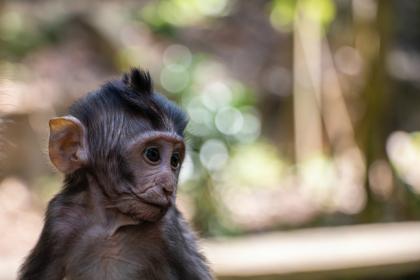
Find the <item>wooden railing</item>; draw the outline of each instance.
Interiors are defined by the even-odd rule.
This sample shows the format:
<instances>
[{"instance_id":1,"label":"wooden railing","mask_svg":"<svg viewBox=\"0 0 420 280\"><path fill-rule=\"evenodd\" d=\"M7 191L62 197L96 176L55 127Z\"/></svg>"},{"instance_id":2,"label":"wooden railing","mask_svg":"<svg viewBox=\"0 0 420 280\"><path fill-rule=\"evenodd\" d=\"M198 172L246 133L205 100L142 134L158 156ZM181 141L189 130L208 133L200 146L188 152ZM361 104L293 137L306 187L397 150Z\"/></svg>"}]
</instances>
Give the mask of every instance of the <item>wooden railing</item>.
<instances>
[{"instance_id":1,"label":"wooden railing","mask_svg":"<svg viewBox=\"0 0 420 280\"><path fill-rule=\"evenodd\" d=\"M329 228L309 229L267 234L223 240L209 240L203 243L205 252L218 279L372 279L384 279L389 278L401 280L400 276L420 271L420 223L392 223Z\"/></svg>"}]
</instances>

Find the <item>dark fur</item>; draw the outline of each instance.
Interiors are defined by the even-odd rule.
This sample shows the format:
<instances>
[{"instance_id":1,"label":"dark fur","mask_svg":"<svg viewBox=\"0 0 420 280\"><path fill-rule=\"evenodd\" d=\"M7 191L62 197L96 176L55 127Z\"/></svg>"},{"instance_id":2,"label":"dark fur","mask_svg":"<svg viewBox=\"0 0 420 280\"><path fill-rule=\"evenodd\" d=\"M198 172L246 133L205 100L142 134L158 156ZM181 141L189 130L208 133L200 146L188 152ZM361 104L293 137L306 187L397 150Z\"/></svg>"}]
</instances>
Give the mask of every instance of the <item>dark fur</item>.
<instances>
[{"instance_id":1,"label":"dark fur","mask_svg":"<svg viewBox=\"0 0 420 280\"><path fill-rule=\"evenodd\" d=\"M129 162L121 154L128 140L136 136L139 132L156 131L170 131L182 136L187 122L186 115L172 103L165 98L153 92L150 75L135 68L129 74L125 74L121 80L109 82L96 92L91 93L70 107L70 114L79 119L86 129L90 160L89 164L66 176L63 190L52 199L48 206L44 227L38 242L22 266L19 276L19 280L58 279L78 280L87 279L161 279L178 280L212 279L204 259L197 249L195 238L175 206L171 206L165 216L157 222L145 222L118 228L112 242L108 240L108 228L98 223L92 201L99 196L106 200L118 195L128 193L129 187L133 182L135 176ZM66 273L70 271L71 277Z\"/></svg>"}]
</instances>

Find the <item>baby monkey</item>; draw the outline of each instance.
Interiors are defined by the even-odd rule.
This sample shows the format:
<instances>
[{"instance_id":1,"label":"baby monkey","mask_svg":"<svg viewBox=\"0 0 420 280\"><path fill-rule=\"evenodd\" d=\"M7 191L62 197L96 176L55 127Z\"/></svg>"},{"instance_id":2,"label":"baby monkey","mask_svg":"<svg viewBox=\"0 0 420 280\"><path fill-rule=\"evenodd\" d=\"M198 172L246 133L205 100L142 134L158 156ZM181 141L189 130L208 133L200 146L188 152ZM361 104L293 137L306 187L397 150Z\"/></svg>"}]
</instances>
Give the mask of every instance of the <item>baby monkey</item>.
<instances>
[{"instance_id":1,"label":"baby monkey","mask_svg":"<svg viewBox=\"0 0 420 280\"><path fill-rule=\"evenodd\" d=\"M175 206L175 199L179 172L185 155L184 132L187 122L186 114L164 97L154 93L149 73L138 69L133 69L119 80L108 82L98 90L89 94L72 105L68 115L50 120L49 156L55 167L65 175L63 188L49 203L42 232L37 243L22 266L19 275L19 280L112 280L149 279L176 280L213 279L204 258L198 251L195 237Z\"/></svg>"}]
</instances>

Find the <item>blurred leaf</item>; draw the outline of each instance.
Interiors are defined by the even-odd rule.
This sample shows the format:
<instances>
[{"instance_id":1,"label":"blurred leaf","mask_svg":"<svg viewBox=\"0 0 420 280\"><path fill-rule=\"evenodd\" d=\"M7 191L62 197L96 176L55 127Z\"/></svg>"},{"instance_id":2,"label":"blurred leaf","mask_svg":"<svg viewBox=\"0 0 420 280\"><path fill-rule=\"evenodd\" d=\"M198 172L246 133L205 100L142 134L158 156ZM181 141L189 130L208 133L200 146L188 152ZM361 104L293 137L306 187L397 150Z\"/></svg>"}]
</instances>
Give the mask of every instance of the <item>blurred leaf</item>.
<instances>
[{"instance_id":1,"label":"blurred leaf","mask_svg":"<svg viewBox=\"0 0 420 280\"><path fill-rule=\"evenodd\" d=\"M276 28L282 31L289 31L291 30L294 19L296 7L296 1L292 0L274 0L272 4L270 18L271 24Z\"/></svg>"},{"instance_id":2,"label":"blurred leaf","mask_svg":"<svg viewBox=\"0 0 420 280\"><path fill-rule=\"evenodd\" d=\"M193 25L209 17L217 17L225 15L227 13L229 5L229 0L210 0L206 1L198 0L160 0L149 4L141 10L140 14L142 19L153 28L158 31L170 31L172 26L179 27Z\"/></svg>"},{"instance_id":3,"label":"blurred leaf","mask_svg":"<svg viewBox=\"0 0 420 280\"><path fill-rule=\"evenodd\" d=\"M282 178L287 165L277 154L276 148L269 144L261 142L247 145L241 145L235 148L230 162L225 170L225 177L228 181L226 185L233 188L250 188L273 187L277 187Z\"/></svg>"},{"instance_id":4,"label":"blurred leaf","mask_svg":"<svg viewBox=\"0 0 420 280\"><path fill-rule=\"evenodd\" d=\"M319 22L325 26L327 26L334 20L335 16L335 3L331 0L301 0L301 5L302 11L310 18L315 21Z\"/></svg>"},{"instance_id":5,"label":"blurred leaf","mask_svg":"<svg viewBox=\"0 0 420 280\"><path fill-rule=\"evenodd\" d=\"M300 10L309 18L317 22L320 22L325 28L334 20L336 11L334 2L331 0L302 0L298 1L290 0L274 0L271 7L270 20L273 26L277 29L281 31L291 31L294 19L296 12L297 5L299 5Z\"/></svg>"}]
</instances>

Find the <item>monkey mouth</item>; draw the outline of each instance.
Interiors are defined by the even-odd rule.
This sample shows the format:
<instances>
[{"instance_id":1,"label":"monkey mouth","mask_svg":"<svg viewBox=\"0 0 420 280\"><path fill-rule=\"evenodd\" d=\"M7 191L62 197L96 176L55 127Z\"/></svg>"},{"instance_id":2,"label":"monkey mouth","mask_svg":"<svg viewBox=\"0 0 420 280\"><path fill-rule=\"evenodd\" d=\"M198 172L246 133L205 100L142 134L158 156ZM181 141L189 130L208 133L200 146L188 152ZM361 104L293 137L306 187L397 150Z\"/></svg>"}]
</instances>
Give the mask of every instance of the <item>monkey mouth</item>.
<instances>
[{"instance_id":1,"label":"monkey mouth","mask_svg":"<svg viewBox=\"0 0 420 280\"><path fill-rule=\"evenodd\" d=\"M155 192L151 191L147 191L139 194L135 193L134 192L135 197L141 202L152 206L165 209L165 208L169 208L171 205L171 201L170 197L162 195L156 194Z\"/></svg>"},{"instance_id":2,"label":"monkey mouth","mask_svg":"<svg viewBox=\"0 0 420 280\"><path fill-rule=\"evenodd\" d=\"M135 219L138 220L142 221L155 222L161 219L167 212L171 204L168 200L168 202L152 201L146 201L148 200L138 198L137 201L137 206L133 209L131 209L135 211L130 211L130 216Z\"/></svg>"},{"instance_id":3,"label":"monkey mouth","mask_svg":"<svg viewBox=\"0 0 420 280\"><path fill-rule=\"evenodd\" d=\"M168 200L169 201L150 201L143 199L139 199L140 202L149 206L163 210L165 210L169 208L171 204L172 203Z\"/></svg>"},{"instance_id":4,"label":"monkey mouth","mask_svg":"<svg viewBox=\"0 0 420 280\"><path fill-rule=\"evenodd\" d=\"M155 203L151 202L147 202L143 200L139 200L138 203L138 207L132 212L130 214L131 217L137 220L151 222L155 222L161 219L165 215L169 208L169 205L159 205Z\"/></svg>"},{"instance_id":5,"label":"monkey mouth","mask_svg":"<svg viewBox=\"0 0 420 280\"><path fill-rule=\"evenodd\" d=\"M170 197L159 195L153 195L153 193L136 193L132 191L130 196L123 199L118 203L119 210L134 219L140 221L156 222L162 218L166 213L172 204Z\"/></svg>"}]
</instances>

